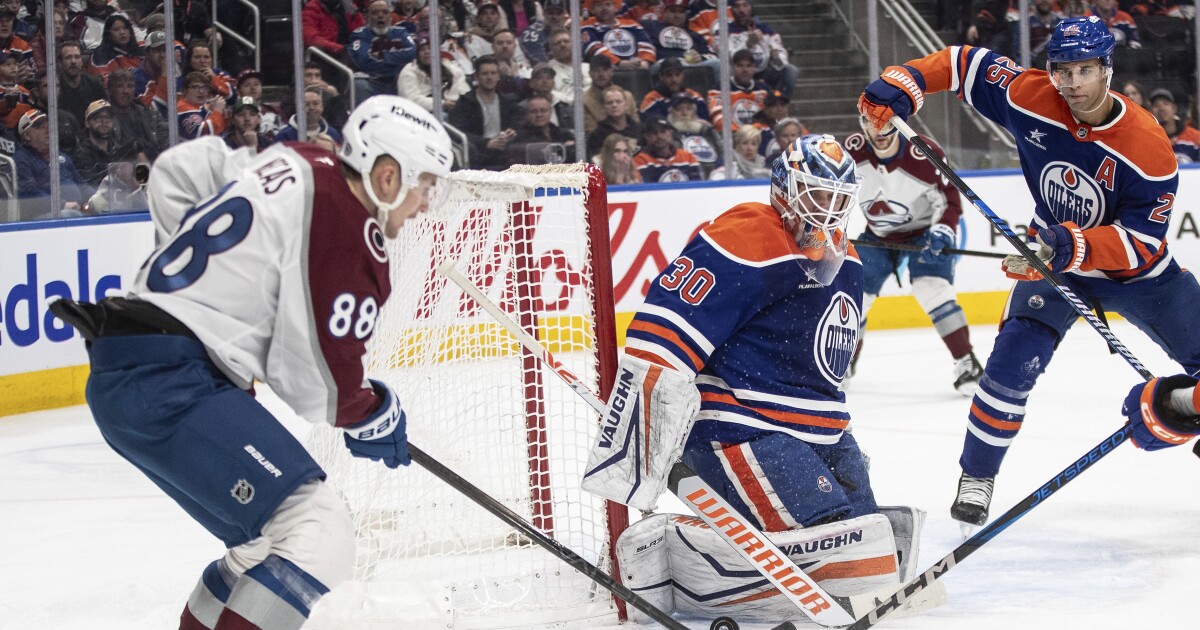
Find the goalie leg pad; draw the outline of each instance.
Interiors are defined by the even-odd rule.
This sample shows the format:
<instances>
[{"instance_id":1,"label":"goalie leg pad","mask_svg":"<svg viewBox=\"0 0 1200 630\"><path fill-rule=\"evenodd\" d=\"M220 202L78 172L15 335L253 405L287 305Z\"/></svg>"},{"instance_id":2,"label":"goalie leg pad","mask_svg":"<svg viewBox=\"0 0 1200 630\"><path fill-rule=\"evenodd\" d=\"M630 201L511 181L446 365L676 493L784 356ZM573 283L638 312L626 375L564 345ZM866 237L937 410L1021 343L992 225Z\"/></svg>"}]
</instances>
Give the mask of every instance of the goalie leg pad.
<instances>
[{"instance_id":1,"label":"goalie leg pad","mask_svg":"<svg viewBox=\"0 0 1200 630\"><path fill-rule=\"evenodd\" d=\"M910 506L880 506L880 511L888 520L891 525L896 548L900 582L906 583L913 579L917 573L920 537L926 515L925 511Z\"/></svg>"},{"instance_id":2,"label":"goalie leg pad","mask_svg":"<svg viewBox=\"0 0 1200 630\"><path fill-rule=\"evenodd\" d=\"M707 483L743 515L754 520L763 531L772 532L814 525L877 511L865 465L854 438L847 433L834 445L812 444L782 433L770 433L758 439L739 444L725 444L690 439L683 459Z\"/></svg>"},{"instance_id":3,"label":"goalie leg pad","mask_svg":"<svg viewBox=\"0 0 1200 630\"><path fill-rule=\"evenodd\" d=\"M609 402L597 442L590 453L582 487L590 493L644 510L653 510L658 498L665 490L670 469L679 458L699 407L699 394L691 378L679 372L628 355L623 358L617 371L617 381Z\"/></svg>"},{"instance_id":4,"label":"goalie leg pad","mask_svg":"<svg viewBox=\"0 0 1200 630\"><path fill-rule=\"evenodd\" d=\"M653 523L638 522L618 539L617 551L627 585L640 594L652 594L664 610L704 617L727 616L754 621L777 621L802 617L800 611L734 550L715 532L697 518L677 515L655 515ZM895 554L895 542L888 519L880 514L871 514L852 519L809 528L772 533L769 538L832 595L849 596L896 588L899 584Z\"/></svg>"}]
</instances>

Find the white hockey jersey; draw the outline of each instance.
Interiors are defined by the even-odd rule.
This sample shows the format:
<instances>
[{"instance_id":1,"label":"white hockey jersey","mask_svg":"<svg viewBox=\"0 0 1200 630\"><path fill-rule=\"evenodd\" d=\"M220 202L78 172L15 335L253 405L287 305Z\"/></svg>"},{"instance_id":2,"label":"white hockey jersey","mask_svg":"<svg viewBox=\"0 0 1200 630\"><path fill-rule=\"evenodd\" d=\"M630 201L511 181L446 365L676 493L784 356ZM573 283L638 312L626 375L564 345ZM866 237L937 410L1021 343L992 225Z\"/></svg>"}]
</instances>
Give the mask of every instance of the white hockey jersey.
<instances>
[{"instance_id":1,"label":"white hockey jersey","mask_svg":"<svg viewBox=\"0 0 1200 630\"><path fill-rule=\"evenodd\" d=\"M887 241L909 241L923 234L935 223L942 223L956 230L961 216L961 200L958 192L936 169L915 146L903 137L897 139L901 144L896 155L887 159L879 159L862 133L856 133L846 139L845 146L855 161L860 184L859 202L871 233ZM945 154L931 138L921 136L943 160Z\"/></svg>"},{"instance_id":2,"label":"white hockey jersey","mask_svg":"<svg viewBox=\"0 0 1200 630\"><path fill-rule=\"evenodd\" d=\"M304 419L343 426L363 420L380 404L364 375L364 356L380 310L391 291L388 260L381 226L347 187L337 156L313 145L288 143L274 146L256 156L197 139L170 150L157 160L150 178L151 211L161 243L140 270L130 296L153 303L188 326L208 350L215 364L238 386L249 389L255 379L266 383Z\"/></svg>"}]
</instances>

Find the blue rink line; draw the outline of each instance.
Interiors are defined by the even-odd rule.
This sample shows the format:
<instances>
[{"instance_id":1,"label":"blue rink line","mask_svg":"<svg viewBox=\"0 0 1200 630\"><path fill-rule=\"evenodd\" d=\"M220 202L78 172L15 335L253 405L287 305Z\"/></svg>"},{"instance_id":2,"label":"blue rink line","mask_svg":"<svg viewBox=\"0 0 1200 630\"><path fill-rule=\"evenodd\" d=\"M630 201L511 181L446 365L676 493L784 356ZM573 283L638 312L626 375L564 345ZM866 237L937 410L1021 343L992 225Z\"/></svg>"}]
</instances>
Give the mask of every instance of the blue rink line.
<instances>
[{"instance_id":1,"label":"blue rink line","mask_svg":"<svg viewBox=\"0 0 1200 630\"><path fill-rule=\"evenodd\" d=\"M126 223L149 222L150 218L148 210L114 214L29 221L23 222L0 223L0 233L18 232L39 230Z\"/></svg>"}]
</instances>

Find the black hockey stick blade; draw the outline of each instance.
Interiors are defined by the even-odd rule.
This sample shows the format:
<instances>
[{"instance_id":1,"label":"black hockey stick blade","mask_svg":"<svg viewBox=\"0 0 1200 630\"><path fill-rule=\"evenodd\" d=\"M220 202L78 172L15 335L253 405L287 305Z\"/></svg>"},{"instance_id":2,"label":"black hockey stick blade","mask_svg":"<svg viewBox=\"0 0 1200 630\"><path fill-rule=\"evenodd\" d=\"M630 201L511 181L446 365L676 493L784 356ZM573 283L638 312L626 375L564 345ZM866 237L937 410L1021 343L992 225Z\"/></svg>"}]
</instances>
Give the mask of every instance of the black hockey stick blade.
<instances>
[{"instance_id":1,"label":"black hockey stick blade","mask_svg":"<svg viewBox=\"0 0 1200 630\"><path fill-rule=\"evenodd\" d=\"M1073 480L1102 458L1127 441L1132 436L1132 427L1127 423L1119 429L1006 512L981 529L911 582L905 585L889 598L850 625L846 630L864 630L872 627L888 614L900 608L912 596L926 588L955 566Z\"/></svg>"},{"instance_id":2,"label":"black hockey stick blade","mask_svg":"<svg viewBox=\"0 0 1200 630\"><path fill-rule=\"evenodd\" d=\"M868 247L900 251L917 252L925 251L923 246L903 243L894 243L883 241L874 241L858 239L851 239L851 243L858 247ZM946 248L941 251L945 254L970 256L1001 259L1005 258L1007 254L996 252L950 248Z\"/></svg>"},{"instance_id":3,"label":"black hockey stick blade","mask_svg":"<svg viewBox=\"0 0 1200 630\"><path fill-rule=\"evenodd\" d=\"M662 626L674 630L688 630L686 626L652 604L564 545L548 536L495 499L411 443L407 446L410 457L424 468L494 515L513 527L534 542L556 556L605 589L644 613Z\"/></svg>"}]
</instances>

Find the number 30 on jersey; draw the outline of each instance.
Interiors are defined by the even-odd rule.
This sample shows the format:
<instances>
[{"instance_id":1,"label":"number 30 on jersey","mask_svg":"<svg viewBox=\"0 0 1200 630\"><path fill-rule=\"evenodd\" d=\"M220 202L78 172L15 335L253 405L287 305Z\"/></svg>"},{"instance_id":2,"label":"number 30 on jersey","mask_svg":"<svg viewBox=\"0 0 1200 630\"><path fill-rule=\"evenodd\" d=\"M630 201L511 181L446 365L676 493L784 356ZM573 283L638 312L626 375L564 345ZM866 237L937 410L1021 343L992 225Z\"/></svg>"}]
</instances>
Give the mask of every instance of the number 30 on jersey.
<instances>
[{"instance_id":1,"label":"number 30 on jersey","mask_svg":"<svg viewBox=\"0 0 1200 630\"><path fill-rule=\"evenodd\" d=\"M672 263L672 269L664 273L659 282L661 286L669 291L678 291L680 298L685 302L694 306L700 304L716 284L715 277L708 269L701 267L697 268L692 260L686 256L681 256Z\"/></svg>"}]
</instances>

